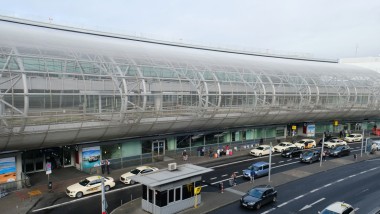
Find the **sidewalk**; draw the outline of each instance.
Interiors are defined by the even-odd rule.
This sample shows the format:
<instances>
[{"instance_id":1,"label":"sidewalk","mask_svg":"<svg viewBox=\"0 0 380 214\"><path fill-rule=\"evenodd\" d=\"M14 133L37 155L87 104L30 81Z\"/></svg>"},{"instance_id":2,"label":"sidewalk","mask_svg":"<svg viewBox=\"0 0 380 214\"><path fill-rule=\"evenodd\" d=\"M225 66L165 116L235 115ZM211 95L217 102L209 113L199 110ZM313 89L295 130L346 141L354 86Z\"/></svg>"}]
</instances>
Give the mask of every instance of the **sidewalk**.
<instances>
[{"instance_id":1,"label":"sidewalk","mask_svg":"<svg viewBox=\"0 0 380 214\"><path fill-rule=\"evenodd\" d=\"M246 193L246 191L254 186L262 184L268 184L268 177L256 179L253 185L248 181L237 185L237 186L226 188L223 194L218 192L201 192L202 201L201 205L196 208L192 208L179 212L182 214L207 213L237 201ZM320 167L319 163L310 164L291 170L275 174L272 175L270 184L275 187L286 183L292 181L299 179L324 171L330 170L337 167L350 164L355 162L351 154L350 156L341 158L332 158L323 163L322 167ZM141 207L141 198L139 198L125 204L111 212L111 214L122 214L126 213L137 214L146 214L147 212L143 211ZM363 154L363 157L358 157L356 162L368 160L369 159L380 158L380 152L378 152L374 155L369 155Z\"/></svg>"}]
</instances>

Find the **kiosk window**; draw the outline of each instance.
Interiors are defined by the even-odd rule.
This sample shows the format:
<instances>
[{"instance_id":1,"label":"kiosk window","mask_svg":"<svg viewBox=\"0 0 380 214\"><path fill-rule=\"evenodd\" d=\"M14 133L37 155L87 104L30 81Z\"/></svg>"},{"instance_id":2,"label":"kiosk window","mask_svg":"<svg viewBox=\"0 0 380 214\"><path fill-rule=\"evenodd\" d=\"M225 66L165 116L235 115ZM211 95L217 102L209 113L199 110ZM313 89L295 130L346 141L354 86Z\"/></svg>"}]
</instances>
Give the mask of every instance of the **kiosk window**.
<instances>
[{"instance_id":1,"label":"kiosk window","mask_svg":"<svg viewBox=\"0 0 380 214\"><path fill-rule=\"evenodd\" d=\"M174 201L174 189L170 189L169 192L169 198L168 196L169 200L168 203L170 203Z\"/></svg>"},{"instance_id":2,"label":"kiosk window","mask_svg":"<svg viewBox=\"0 0 380 214\"><path fill-rule=\"evenodd\" d=\"M181 188L177 188L175 189L176 191L176 198L175 196L176 200L177 201L181 200Z\"/></svg>"},{"instance_id":3,"label":"kiosk window","mask_svg":"<svg viewBox=\"0 0 380 214\"><path fill-rule=\"evenodd\" d=\"M149 191L149 202L152 203L153 203L153 199L152 201L153 197L153 192L150 188Z\"/></svg>"},{"instance_id":4,"label":"kiosk window","mask_svg":"<svg viewBox=\"0 0 380 214\"><path fill-rule=\"evenodd\" d=\"M160 207L166 206L167 204L167 192L166 190L161 192L160 191L156 191L156 205Z\"/></svg>"},{"instance_id":5,"label":"kiosk window","mask_svg":"<svg viewBox=\"0 0 380 214\"><path fill-rule=\"evenodd\" d=\"M145 200L147 200L147 186L145 185L141 185L143 186L142 190L143 188L142 193L142 198Z\"/></svg>"},{"instance_id":6,"label":"kiosk window","mask_svg":"<svg viewBox=\"0 0 380 214\"><path fill-rule=\"evenodd\" d=\"M191 184L186 184L188 185L183 185L182 188L182 200L184 200L188 198L192 197L192 193L193 185Z\"/></svg>"}]
</instances>

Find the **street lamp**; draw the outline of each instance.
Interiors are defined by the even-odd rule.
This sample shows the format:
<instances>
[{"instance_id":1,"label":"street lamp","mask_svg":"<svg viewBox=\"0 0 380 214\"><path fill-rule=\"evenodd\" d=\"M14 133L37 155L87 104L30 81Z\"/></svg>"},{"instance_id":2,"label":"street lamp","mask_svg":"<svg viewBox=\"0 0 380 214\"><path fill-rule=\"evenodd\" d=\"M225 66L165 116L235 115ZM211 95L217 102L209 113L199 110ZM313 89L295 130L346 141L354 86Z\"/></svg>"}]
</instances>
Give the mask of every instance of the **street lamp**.
<instances>
[{"instance_id":1,"label":"street lamp","mask_svg":"<svg viewBox=\"0 0 380 214\"><path fill-rule=\"evenodd\" d=\"M320 168L322 165L323 158L324 146L325 134L323 134L322 143L322 145L320 157Z\"/></svg>"},{"instance_id":2,"label":"street lamp","mask_svg":"<svg viewBox=\"0 0 380 214\"><path fill-rule=\"evenodd\" d=\"M270 146L269 161L269 169L268 178L268 182L272 181L270 180L271 174L271 166L272 152L272 142L270 142Z\"/></svg>"}]
</instances>

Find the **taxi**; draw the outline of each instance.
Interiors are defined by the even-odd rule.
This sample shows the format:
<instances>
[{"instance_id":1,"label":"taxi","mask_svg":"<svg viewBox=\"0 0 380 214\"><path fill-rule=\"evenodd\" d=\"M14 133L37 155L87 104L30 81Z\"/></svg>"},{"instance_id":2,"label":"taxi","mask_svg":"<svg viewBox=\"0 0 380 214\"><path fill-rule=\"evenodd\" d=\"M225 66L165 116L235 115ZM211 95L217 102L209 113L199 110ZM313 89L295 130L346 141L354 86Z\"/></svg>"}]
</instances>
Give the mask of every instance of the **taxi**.
<instances>
[{"instance_id":1,"label":"taxi","mask_svg":"<svg viewBox=\"0 0 380 214\"><path fill-rule=\"evenodd\" d=\"M336 202L330 205L320 212L317 213L322 214L332 214L330 213L339 214L355 214L355 209L350 205L346 203L342 202Z\"/></svg>"},{"instance_id":2,"label":"taxi","mask_svg":"<svg viewBox=\"0 0 380 214\"><path fill-rule=\"evenodd\" d=\"M294 145L301 149L307 149L314 148L316 147L316 143L315 140L311 139L303 139L295 143L294 144Z\"/></svg>"},{"instance_id":3,"label":"taxi","mask_svg":"<svg viewBox=\"0 0 380 214\"><path fill-rule=\"evenodd\" d=\"M77 183L70 186L66 188L66 193L69 197L73 197L80 198L84 195L102 191L101 190L101 188L102 176L92 176L84 179ZM111 177L104 177L104 190L107 191L111 188L113 188L115 185L114 179Z\"/></svg>"},{"instance_id":4,"label":"taxi","mask_svg":"<svg viewBox=\"0 0 380 214\"><path fill-rule=\"evenodd\" d=\"M135 182L134 180L130 179L130 177L141 174L143 174L159 170L159 169L155 167L145 166L141 166L134 169L129 172L125 173L120 176L120 181L125 184L134 184Z\"/></svg>"}]
</instances>

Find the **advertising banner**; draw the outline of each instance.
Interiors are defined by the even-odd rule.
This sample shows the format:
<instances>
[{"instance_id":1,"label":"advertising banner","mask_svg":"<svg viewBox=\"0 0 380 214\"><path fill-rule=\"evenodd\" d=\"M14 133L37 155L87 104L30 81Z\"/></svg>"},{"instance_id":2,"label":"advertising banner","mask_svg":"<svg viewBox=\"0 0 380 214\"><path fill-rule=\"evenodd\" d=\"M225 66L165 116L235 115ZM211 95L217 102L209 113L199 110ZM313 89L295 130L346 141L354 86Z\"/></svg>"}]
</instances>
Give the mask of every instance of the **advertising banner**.
<instances>
[{"instance_id":1,"label":"advertising banner","mask_svg":"<svg viewBox=\"0 0 380 214\"><path fill-rule=\"evenodd\" d=\"M82 167L85 168L90 168L100 166L100 156L101 152L100 150L100 146L94 146L96 147L91 147L83 148L82 151Z\"/></svg>"},{"instance_id":2,"label":"advertising banner","mask_svg":"<svg viewBox=\"0 0 380 214\"><path fill-rule=\"evenodd\" d=\"M0 184L3 183L12 182L16 181L16 164L15 157L10 157L8 158L1 158L0 161Z\"/></svg>"},{"instance_id":3,"label":"advertising banner","mask_svg":"<svg viewBox=\"0 0 380 214\"><path fill-rule=\"evenodd\" d=\"M306 132L307 136L308 137L315 137L315 125L314 124L310 124L308 125L307 126L307 134Z\"/></svg>"}]
</instances>

